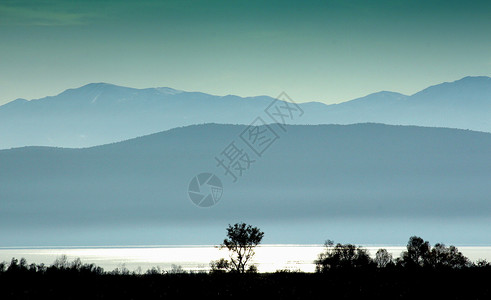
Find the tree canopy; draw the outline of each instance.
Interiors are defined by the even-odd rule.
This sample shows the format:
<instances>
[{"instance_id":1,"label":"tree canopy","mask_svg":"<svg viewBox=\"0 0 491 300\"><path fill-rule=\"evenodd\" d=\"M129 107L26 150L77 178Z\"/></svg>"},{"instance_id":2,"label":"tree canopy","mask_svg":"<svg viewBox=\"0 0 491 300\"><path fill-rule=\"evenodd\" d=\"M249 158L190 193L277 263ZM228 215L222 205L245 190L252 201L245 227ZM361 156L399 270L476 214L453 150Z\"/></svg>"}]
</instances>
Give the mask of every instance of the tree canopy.
<instances>
[{"instance_id":1,"label":"tree canopy","mask_svg":"<svg viewBox=\"0 0 491 300\"><path fill-rule=\"evenodd\" d=\"M246 267L255 253L254 249L262 240L264 233L259 228L243 223L237 223L233 225L229 225L227 229L227 238L225 238L221 247L225 247L229 250L231 269L242 274L246 272ZM250 270L254 270L253 266Z\"/></svg>"}]
</instances>

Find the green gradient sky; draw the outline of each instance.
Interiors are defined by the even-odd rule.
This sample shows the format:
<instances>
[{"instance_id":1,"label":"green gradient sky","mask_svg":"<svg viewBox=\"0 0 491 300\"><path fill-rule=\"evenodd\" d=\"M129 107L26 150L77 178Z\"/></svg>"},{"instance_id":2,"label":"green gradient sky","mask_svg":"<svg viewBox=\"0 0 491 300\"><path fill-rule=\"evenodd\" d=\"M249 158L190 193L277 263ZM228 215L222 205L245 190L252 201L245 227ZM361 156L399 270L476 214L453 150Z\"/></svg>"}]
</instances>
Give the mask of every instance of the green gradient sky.
<instances>
[{"instance_id":1,"label":"green gradient sky","mask_svg":"<svg viewBox=\"0 0 491 300\"><path fill-rule=\"evenodd\" d=\"M166 86L191 91L200 91L219 95L234 94L245 96L266 94L274 97L284 90L298 101L340 102L381 90L390 90L410 94L430 85L459 79L468 75L491 75L491 1L258 1L10 1L0 0L0 105L19 97L30 99L56 94L67 88L76 87L92 82L105 82L134 87Z\"/></svg>"}]
</instances>

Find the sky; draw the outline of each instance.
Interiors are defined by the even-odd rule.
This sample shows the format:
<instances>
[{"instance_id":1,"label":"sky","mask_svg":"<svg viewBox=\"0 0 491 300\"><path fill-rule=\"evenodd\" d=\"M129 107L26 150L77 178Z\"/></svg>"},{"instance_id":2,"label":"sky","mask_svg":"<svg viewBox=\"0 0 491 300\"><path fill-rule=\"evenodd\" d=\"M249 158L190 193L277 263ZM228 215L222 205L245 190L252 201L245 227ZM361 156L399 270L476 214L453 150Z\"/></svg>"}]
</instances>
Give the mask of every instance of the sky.
<instances>
[{"instance_id":1,"label":"sky","mask_svg":"<svg viewBox=\"0 0 491 300\"><path fill-rule=\"evenodd\" d=\"M66 1L56 0L22 1L0 0L0 105L18 98L33 99L55 94L93 82L105 82L137 88L165 86L188 91L198 91L218 95L234 94L241 96L269 95L275 97L284 90L296 101L319 101L327 103L338 103L383 90L412 94L431 85L468 76L491 76L491 1L422 1L418 0L354 1L257 1L253 0L221 1L176 0L168 1Z\"/></svg>"}]
</instances>

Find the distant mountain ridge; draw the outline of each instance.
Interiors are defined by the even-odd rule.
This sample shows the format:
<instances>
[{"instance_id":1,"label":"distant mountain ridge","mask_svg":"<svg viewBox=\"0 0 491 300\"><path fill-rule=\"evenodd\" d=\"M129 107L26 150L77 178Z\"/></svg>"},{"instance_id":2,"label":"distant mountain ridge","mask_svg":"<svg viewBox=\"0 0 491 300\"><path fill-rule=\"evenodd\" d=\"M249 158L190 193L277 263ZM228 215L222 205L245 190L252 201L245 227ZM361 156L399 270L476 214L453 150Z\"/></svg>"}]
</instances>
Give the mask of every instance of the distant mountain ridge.
<instances>
[{"instance_id":1,"label":"distant mountain ridge","mask_svg":"<svg viewBox=\"0 0 491 300\"><path fill-rule=\"evenodd\" d=\"M235 124L249 124L255 117L259 116L274 99L268 96L248 97L244 98L232 95L218 96L197 92L187 92L165 87L141 89L130 88L104 83L93 83L74 89L69 89L57 95L33 100L18 99L0 106L0 149L33 145L68 147L87 147L120 141L181 126L208 123ZM410 96L388 91L380 92L338 104L328 105L318 102L299 103L304 113L301 119L295 120L291 124L350 124L370 122L397 125L410 125L467 129L487 132L491 131L491 77L466 77L456 81L434 85Z\"/></svg>"},{"instance_id":2,"label":"distant mountain ridge","mask_svg":"<svg viewBox=\"0 0 491 300\"><path fill-rule=\"evenodd\" d=\"M475 243L489 243L491 196L491 134L464 130L371 124L343 125L293 125L260 157L250 153L254 162L235 183L216 163L215 159L246 127L242 125L205 124L178 128L122 142L84 149L69 149L42 147L26 147L0 151L0 246L43 245L68 245L177 244L214 244L223 239L226 224L242 221L257 225L267 233L267 243L322 243L326 238L364 243L404 243L407 236L417 234L429 239L461 244L471 241ZM223 181L223 197L217 205L210 208L198 208L188 198L187 191L190 180L200 172L213 172ZM236 145L250 152L246 146L237 141ZM400 237L400 240L389 240L387 236Z\"/></svg>"}]
</instances>

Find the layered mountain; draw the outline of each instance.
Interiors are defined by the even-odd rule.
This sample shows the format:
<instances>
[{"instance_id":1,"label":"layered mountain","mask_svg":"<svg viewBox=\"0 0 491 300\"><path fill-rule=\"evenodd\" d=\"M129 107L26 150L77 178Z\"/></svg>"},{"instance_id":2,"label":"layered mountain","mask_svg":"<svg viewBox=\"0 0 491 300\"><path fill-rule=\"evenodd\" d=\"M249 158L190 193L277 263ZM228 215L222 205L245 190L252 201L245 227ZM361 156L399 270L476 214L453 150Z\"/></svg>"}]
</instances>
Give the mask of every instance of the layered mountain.
<instances>
[{"instance_id":1,"label":"layered mountain","mask_svg":"<svg viewBox=\"0 0 491 300\"><path fill-rule=\"evenodd\" d=\"M256 117L261 115L274 99L267 96L252 97L218 96L195 92L187 92L166 88L135 89L103 83L94 83L75 89L67 90L58 95L29 101L22 99L15 100L0 107L0 149L28 146L87 147L120 141L181 126L208 123L235 124L250 124ZM317 102L300 103L300 107L304 112L303 117L289 122L296 124L350 124L370 122L398 125L411 125L467 129L479 131L491 132L491 77L466 77L453 82L436 85L410 96L392 92L379 92L357 99L333 105L327 105Z\"/></svg>"},{"instance_id":2,"label":"layered mountain","mask_svg":"<svg viewBox=\"0 0 491 300\"><path fill-rule=\"evenodd\" d=\"M176 127L209 122L243 124L250 122L252 117L268 105L272 98L265 97L242 98L235 96L220 97L201 93L179 91L169 88L136 89L95 82L79 88L67 90L56 96L28 101L21 98L0 107L0 148L28 146L88 147L120 141Z\"/></svg>"},{"instance_id":3,"label":"layered mountain","mask_svg":"<svg viewBox=\"0 0 491 300\"><path fill-rule=\"evenodd\" d=\"M347 124L363 122L373 122L398 125L411 125L456 128L491 132L491 121L487 116L491 111L491 77L466 77L458 81L432 86L410 96L389 92L382 92L336 105L330 105L328 109L322 113L323 118L327 119L330 123Z\"/></svg>"},{"instance_id":4,"label":"layered mountain","mask_svg":"<svg viewBox=\"0 0 491 300\"><path fill-rule=\"evenodd\" d=\"M276 125L257 127L261 133L265 129L274 131L278 136L259 157L247 144L246 126L234 125L205 124L179 128L118 143L82 149L39 147L26 147L0 151L0 246L51 245L218 244L223 238L227 224L242 221L259 226L266 232L265 243L321 243L328 238L343 242L374 243L404 243L408 236L416 234L428 239L457 244L474 243L489 243L491 204L491 154L491 134L466 130L371 124L343 125L290 125L284 131ZM188 189L193 176L205 172L213 173L222 181L223 195L216 205L206 208L196 206L189 198ZM232 142L241 153L248 153L248 160L241 156L244 169L241 177L236 167L237 182L217 161L229 153Z\"/></svg>"}]
</instances>

